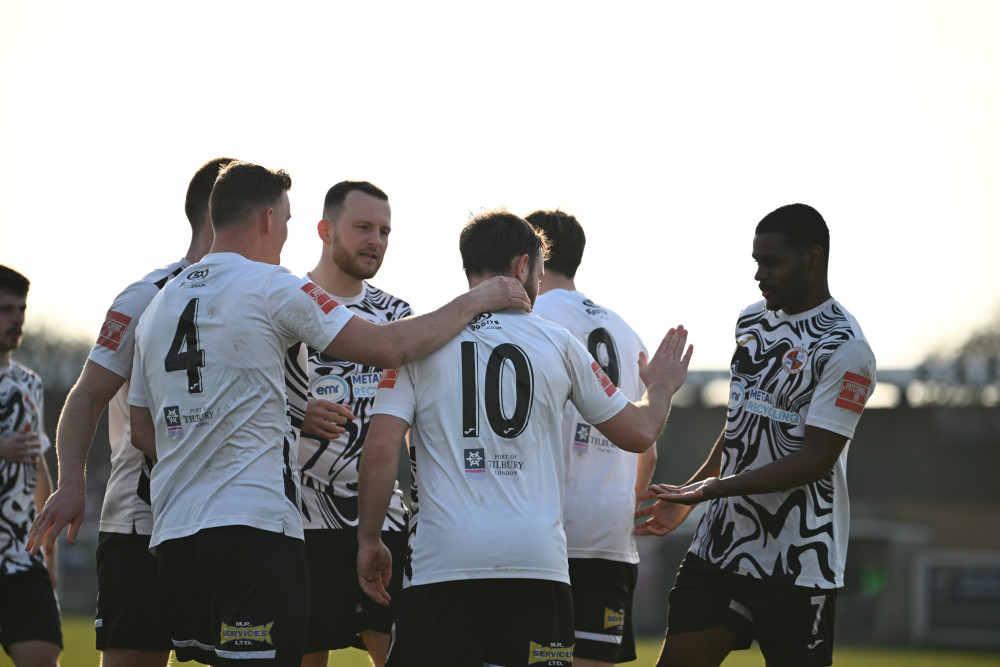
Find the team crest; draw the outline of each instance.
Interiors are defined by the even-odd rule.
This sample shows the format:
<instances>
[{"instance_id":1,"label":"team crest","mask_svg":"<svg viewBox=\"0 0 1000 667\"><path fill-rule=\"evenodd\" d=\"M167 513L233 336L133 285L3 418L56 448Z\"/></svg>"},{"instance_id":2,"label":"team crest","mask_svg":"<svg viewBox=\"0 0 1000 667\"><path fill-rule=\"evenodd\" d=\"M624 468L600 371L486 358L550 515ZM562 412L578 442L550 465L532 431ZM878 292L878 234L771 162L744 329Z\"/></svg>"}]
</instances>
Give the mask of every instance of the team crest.
<instances>
[{"instance_id":1,"label":"team crest","mask_svg":"<svg viewBox=\"0 0 1000 667\"><path fill-rule=\"evenodd\" d=\"M803 347L794 347L784 354L782 361L783 369L790 374L797 374L804 368L808 358L808 353Z\"/></svg>"}]
</instances>

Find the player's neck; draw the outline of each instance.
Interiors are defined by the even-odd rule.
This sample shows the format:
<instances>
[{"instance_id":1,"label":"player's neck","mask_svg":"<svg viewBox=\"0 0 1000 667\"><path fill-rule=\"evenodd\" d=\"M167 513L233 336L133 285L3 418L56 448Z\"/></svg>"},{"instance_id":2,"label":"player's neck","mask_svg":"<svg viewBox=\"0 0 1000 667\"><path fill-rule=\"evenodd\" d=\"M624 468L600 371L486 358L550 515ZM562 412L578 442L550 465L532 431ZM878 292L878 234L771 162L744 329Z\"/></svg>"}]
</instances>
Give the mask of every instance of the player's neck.
<instances>
[{"instance_id":1,"label":"player's neck","mask_svg":"<svg viewBox=\"0 0 1000 667\"><path fill-rule=\"evenodd\" d=\"M0 367L5 367L10 366L11 360L11 350L6 350L4 351L0 351Z\"/></svg>"},{"instance_id":2,"label":"player's neck","mask_svg":"<svg viewBox=\"0 0 1000 667\"><path fill-rule=\"evenodd\" d=\"M554 289L562 289L570 291L576 291L575 280L567 277L563 274L555 272L547 272L543 274L539 284L539 294L543 294Z\"/></svg>"},{"instance_id":3,"label":"player's neck","mask_svg":"<svg viewBox=\"0 0 1000 667\"><path fill-rule=\"evenodd\" d=\"M364 281L347 274L332 262L320 261L317 265L309 274L310 279L330 294L344 298L348 298L360 295L364 288Z\"/></svg>"}]
</instances>

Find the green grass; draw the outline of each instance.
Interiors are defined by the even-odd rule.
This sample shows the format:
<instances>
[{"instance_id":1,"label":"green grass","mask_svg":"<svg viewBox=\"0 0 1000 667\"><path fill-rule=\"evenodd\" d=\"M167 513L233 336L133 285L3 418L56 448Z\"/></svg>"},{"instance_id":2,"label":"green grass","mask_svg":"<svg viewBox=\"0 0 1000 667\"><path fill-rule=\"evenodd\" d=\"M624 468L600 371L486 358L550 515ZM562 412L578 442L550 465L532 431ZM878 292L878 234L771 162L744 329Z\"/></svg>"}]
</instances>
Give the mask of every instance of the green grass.
<instances>
[{"instance_id":1,"label":"green grass","mask_svg":"<svg viewBox=\"0 0 1000 667\"><path fill-rule=\"evenodd\" d=\"M836 649L834 663L836 667L1000 667L1000 652L939 651L906 649L888 649L844 646ZM71 615L63 618L64 644L65 648L60 661L61 667L94 667L98 665L99 653L93 648L94 642L93 619L87 616ZM333 652L329 665L339 667L370 667L366 653L354 648ZM658 654L660 638L641 639L637 648L638 660L629 664L637 667L647 667L653 665ZM764 667L764 660L755 647L748 651L733 652L725 663L725 667ZM0 654L0 666L6 667L12 664L6 654ZM196 664L171 662L171 664Z\"/></svg>"}]
</instances>

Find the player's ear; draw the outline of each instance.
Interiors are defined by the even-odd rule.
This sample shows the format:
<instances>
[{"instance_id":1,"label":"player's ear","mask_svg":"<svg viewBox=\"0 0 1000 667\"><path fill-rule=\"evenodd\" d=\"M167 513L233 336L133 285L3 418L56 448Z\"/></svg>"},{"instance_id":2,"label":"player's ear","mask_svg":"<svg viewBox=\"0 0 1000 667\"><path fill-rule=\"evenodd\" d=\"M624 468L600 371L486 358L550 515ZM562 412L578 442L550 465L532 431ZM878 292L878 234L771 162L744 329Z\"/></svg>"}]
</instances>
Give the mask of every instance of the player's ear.
<instances>
[{"instance_id":1,"label":"player's ear","mask_svg":"<svg viewBox=\"0 0 1000 667\"><path fill-rule=\"evenodd\" d=\"M530 259L529 255L525 254L514 258L511 262L511 276L523 283L528 278L530 271Z\"/></svg>"},{"instance_id":2,"label":"player's ear","mask_svg":"<svg viewBox=\"0 0 1000 667\"><path fill-rule=\"evenodd\" d=\"M272 217L274 212L274 208L268 208L261 211L258 223L263 234L266 235L271 233L272 225Z\"/></svg>"},{"instance_id":3,"label":"player's ear","mask_svg":"<svg viewBox=\"0 0 1000 667\"><path fill-rule=\"evenodd\" d=\"M318 235L325 244L329 244L332 243L332 226L330 222L324 218L317 223L317 231Z\"/></svg>"}]
</instances>

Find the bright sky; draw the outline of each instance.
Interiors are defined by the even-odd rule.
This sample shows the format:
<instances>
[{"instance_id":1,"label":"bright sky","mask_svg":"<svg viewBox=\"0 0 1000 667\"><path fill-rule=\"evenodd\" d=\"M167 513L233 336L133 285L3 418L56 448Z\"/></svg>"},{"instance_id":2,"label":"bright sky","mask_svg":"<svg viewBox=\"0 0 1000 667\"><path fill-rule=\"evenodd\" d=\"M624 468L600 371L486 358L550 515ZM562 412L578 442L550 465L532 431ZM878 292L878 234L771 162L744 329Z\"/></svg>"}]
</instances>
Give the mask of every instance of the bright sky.
<instances>
[{"instance_id":1,"label":"bright sky","mask_svg":"<svg viewBox=\"0 0 1000 667\"><path fill-rule=\"evenodd\" d=\"M226 154L290 172L293 221L281 262L298 274L314 267L320 247L315 231L326 189L343 178L368 179L388 191L393 209L393 233L386 261L374 282L426 312L466 289L456 238L469 213L502 205L523 216L536 208L563 207L582 220L590 241L576 284L595 300L620 312L652 347L668 327L681 321L692 331L697 369L727 368L735 316L758 297L750 251L755 222L778 206L798 201L816 206L832 227L831 291L860 321L882 368L908 367L992 317L1000 306L1000 71L1000 2L954 0L818 3L711 3L473 2L368 3L231 1L150 3L45 1L3 3L0 13L0 176L5 211L0 220L0 261L24 272L33 281L28 310L33 323L94 338L117 291L149 270L181 257L189 239L182 203L190 175L207 159Z\"/></svg>"}]
</instances>

